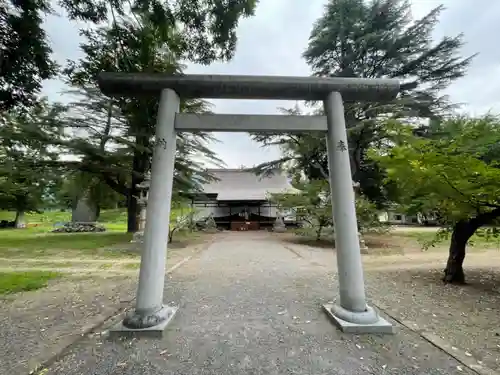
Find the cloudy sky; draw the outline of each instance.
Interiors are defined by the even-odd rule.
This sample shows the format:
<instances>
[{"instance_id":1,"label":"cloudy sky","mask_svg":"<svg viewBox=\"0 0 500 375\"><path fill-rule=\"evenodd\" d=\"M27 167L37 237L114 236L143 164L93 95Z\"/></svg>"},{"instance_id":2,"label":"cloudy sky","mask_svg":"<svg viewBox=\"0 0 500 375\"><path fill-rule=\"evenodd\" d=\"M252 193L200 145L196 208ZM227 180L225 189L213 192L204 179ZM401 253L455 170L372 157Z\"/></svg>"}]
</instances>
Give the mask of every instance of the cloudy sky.
<instances>
[{"instance_id":1,"label":"cloudy sky","mask_svg":"<svg viewBox=\"0 0 500 375\"><path fill-rule=\"evenodd\" d=\"M238 45L234 59L228 63L219 63L208 66L189 65L187 73L277 75L303 76L311 74L301 55L306 46L312 25L316 19L321 16L325 0L260 0L255 16L242 21L238 29ZM444 4L446 8L436 29L435 37L454 36L460 33L465 33L466 44L462 52L464 56L479 53L472 66L467 77L452 85L447 92L454 102L463 103L463 111L475 114L483 113L492 110L500 113L500 49L494 47L489 38L499 34L498 17L500 13L500 2L489 1L488 7L478 6L476 1L468 0L413 0L413 15L420 18L437 5ZM275 149L263 149L244 134L222 133L216 135L221 142L213 146L228 167L249 166L277 158L279 154ZM78 34L78 25L69 22L63 17L52 16L47 20L46 26L57 59L60 63L80 57L78 46L81 39ZM294 102L270 101L214 100L215 111L221 113L256 114L269 114L276 113L279 106L292 107ZM65 101L60 92L65 88L59 81L51 81L45 85L44 92L51 100Z\"/></svg>"}]
</instances>

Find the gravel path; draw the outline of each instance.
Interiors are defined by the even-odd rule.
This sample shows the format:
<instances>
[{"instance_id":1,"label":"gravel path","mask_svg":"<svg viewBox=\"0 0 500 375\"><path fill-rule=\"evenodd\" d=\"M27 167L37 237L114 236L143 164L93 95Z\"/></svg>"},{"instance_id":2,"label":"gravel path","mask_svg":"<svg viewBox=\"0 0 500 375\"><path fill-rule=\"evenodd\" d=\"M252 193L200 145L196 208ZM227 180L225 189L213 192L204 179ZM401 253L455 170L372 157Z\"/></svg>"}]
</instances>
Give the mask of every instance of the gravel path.
<instances>
[{"instance_id":1,"label":"gravel path","mask_svg":"<svg viewBox=\"0 0 500 375\"><path fill-rule=\"evenodd\" d=\"M110 277L112 278L84 279L77 278L53 283L47 288L38 291L26 292L14 299L1 301L0 328L0 374L26 374L73 342L84 332L100 322L114 315L118 309L128 307L134 296L137 277Z\"/></svg>"},{"instance_id":2,"label":"gravel path","mask_svg":"<svg viewBox=\"0 0 500 375\"><path fill-rule=\"evenodd\" d=\"M180 310L162 340L125 340L111 341L102 335L93 335L77 343L66 356L43 371L43 375L146 374L316 374L472 374L455 360L434 347L412 331L402 328L396 336L359 336L345 335L336 330L319 307L332 298L336 291L333 268L318 267L263 234L243 233L222 234L208 249L171 274L166 281L166 302L180 305Z\"/></svg>"},{"instance_id":3,"label":"gravel path","mask_svg":"<svg viewBox=\"0 0 500 375\"><path fill-rule=\"evenodd\" d=\"M447 256L445 252L436 251L412 253L401 255L375 256L367 255L363 256L367 294L371 301L391 315L438 345L445 347L452 354L463 358L464 362L476 368L483 368L486 373L500 373L500 316L497 311L500 304L500 253L494 249L490 251L468 252L465 264L465 269L468 285L464 286L444 285L441 281L442 273ZM335 250L322 249L304 246L286 244L307 261L322 268L336 267Z\"/></svg>"}]
</instances>

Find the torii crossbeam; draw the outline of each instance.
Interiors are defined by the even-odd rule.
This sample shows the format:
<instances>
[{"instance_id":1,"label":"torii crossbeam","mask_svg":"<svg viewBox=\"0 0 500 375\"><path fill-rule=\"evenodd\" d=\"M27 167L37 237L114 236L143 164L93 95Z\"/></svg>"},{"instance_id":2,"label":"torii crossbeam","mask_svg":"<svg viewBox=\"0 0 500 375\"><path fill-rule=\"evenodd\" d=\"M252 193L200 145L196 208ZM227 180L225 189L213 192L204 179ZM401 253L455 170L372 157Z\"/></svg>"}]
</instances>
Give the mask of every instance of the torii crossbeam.
<instances>
[{"instance_id":1,"label":"torii crossbeam","mask_svg":"<svg viewBox=\"0 0 500 375\"><path fill-rule=\"evenodd\" d=\"M112 331L123 333L140 333L160 335L176 312L176 308L163 305L163 297L169 224L176 145L176 131L274 132L290 132L321 131L326 133L329 169L330 183L336 239L339 297L334 305L324 305L324 309L342 331L356 333L393 333L393 327L366 303L365 291L349 156L343 105L343 101L390 101L396 97L400 88L399 80L392 79L333 78L229 75L174 75L139 73L113 73L103 72L97 80L103 93L111 96L124 97L157 96L160 100L156 127L156 140L152 163L147 216L135 311ZM265 99L300 100L323 101L326 116L234 115L224 115L179 113L179 97L190 98Z\"/></svg>"}]
</instances>

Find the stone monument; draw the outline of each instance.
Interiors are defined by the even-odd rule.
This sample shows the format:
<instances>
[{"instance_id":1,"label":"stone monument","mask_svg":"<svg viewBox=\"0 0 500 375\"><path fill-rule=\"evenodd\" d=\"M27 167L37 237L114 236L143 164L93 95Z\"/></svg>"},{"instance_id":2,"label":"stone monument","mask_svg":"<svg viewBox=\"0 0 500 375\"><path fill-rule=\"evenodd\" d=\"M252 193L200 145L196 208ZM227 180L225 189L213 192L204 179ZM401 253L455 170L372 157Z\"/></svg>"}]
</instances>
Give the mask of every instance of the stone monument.
<instances>
[{"instance_id":1,"label":"stone monument","mask_svg":"<svg viewBox=\"0 0 500 375\"><path fill-rule=\"evenodd\" d=\"M89 196L88 192L87 192L78 199L75 207L73 208L71 221L74 223L92 223L96 222L97 218L97 209L96 205Z\"/></svg>"}]
</instances>

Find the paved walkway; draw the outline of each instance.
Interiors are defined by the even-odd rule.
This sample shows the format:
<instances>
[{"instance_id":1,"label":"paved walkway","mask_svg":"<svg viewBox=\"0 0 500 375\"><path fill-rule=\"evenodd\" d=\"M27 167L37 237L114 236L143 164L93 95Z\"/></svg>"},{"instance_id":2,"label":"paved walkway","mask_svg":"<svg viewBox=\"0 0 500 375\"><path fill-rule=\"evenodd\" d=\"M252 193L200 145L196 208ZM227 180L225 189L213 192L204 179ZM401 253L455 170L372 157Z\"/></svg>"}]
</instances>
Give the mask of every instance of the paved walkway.
<instances>
[{"instance_id":1,"label":"paved walkway","mask_svg":"<svg viewBox=\"0 0 500 375\"><path fill-rule=\"evenodd\" d=\"M414 333L402 328L396 336L357 336L340 334L321 310L321 304L331 300L336 291L333 256L331 270L311 264L276 241L269 241L266 234L230 233L223 235L206 250L172 273L166 280L165 302L180 305L179 311L162 340L147 339L110 341L104 334L88 337L73 346L66 355L43 371L43 375L146 374L315 374L470 374L452 358L434 347Z\"/></svg>"}]
</instances>

